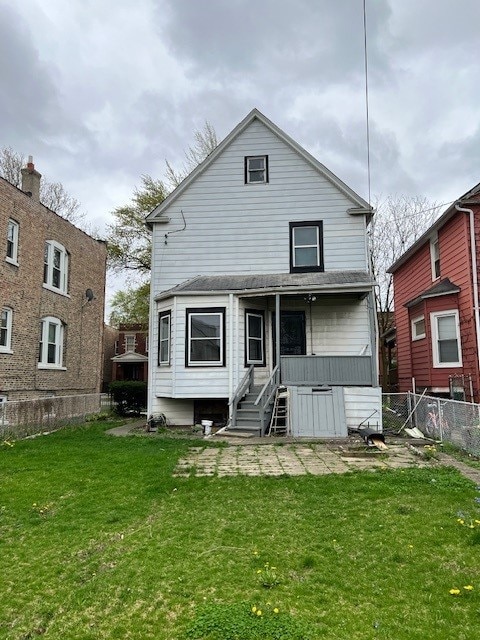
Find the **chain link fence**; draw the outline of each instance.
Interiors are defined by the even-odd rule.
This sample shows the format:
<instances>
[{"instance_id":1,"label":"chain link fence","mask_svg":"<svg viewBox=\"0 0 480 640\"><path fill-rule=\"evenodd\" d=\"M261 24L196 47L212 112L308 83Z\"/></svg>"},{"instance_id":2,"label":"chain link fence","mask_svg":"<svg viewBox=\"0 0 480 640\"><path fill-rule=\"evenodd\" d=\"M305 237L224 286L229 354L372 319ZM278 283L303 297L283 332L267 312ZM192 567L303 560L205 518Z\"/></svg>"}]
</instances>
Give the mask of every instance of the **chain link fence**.
<instances>
[{"instance_id":1,"label":"chain link fence","mask_svg":"<svg viewBox=\"0 0 480 640\"><path fill-rule=\"evenodd\" d=\"M61 427L83 423L90 415L111 411L111 397L107 394L89 394L87 395L61 396L19 401L8 401L0 403L0 440L18 439L37 434L52 431Z\"/></svg>"},{"instance_id":2,"label":"chain link fence","mask_svg":"<svg viewBox=\"0 0 480 640\"><path fill-rule=\"evenodd\" d=\"M407 429L418 429L424 437L437 441L447 442L462 449L475 456L480 456L480 405L461 401L433 397L409 392L407 393L383 394L382 398L384 431L392 435L399 433Z\"/></svg>"}]
</instances>

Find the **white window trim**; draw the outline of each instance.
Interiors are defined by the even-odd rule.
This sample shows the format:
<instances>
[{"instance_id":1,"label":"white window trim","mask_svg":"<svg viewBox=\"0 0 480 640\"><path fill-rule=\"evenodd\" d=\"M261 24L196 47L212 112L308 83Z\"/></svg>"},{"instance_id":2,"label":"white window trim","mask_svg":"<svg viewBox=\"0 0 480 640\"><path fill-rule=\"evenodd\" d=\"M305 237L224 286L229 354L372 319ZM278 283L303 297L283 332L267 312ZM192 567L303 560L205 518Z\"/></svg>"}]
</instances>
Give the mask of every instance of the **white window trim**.
<instances>
[{"instance_id":1,"label":"white window trim","mask_svg":"<svg viewBox=\"0 0 480 640\"><path fill-rule=\"evenodd\" d=\"M124 349L125 353L130 352L135 352L137 344L136 335L135 333L126 333L124 336ZM127 338L133 338L133 350L127 348L128 344L128 342Z\"/></svg>"},{"instance_id":2,"label":"white window trim","mask_svg":"<svg viewBox=\"0 0 480 640\"><path fill-rule=\"evenodd\" d=\"M447 310L439 312L432 312L430 316L432 339L432 350L433 366L436 368L454 368L463 366L462 355L462 350L460 334L459 317L458 310ZM455 316L456 335L458 352L458 362L440 363L438 345L438 328L437 319L446 316Z\"/></svg>"},{"instance_id":3,"label":"white window trim","mask_svg":"<svg viewBox=\"0 0 480 640\"><path fill-rule=\"evenodd\" d=\"M257 155L255 156L245 156L245 180L246 184L268 184L268 162L267 155ZM250 161L255 160L259 160L263 160L263 169L250 169ZM251 180L250 177L251 173L263 171L263 180Z\"/></svg>"},{"instance_id":4,"label":"white window trim","mask_svg":"<svg viewBox=\"0 0 480 640\"><path fill-rule=\"evenodd\" d=\"M19 266L18 259L19 230L19 223L12 219L8 219L7 236L7 247L8 245L8 230L11 226L13 229L13 256L6 255L5 261L16 266Z\"/></svg>"},{"instance_id":5,"label":"white window trim","mask_svg":"<svg viewBox=\"0 0 480 640\"><path fill-rule=\"evenodd\" d=\"M158 366L170 366L171 342L171 312L169 311L167 312L159 312L159 325L158 329L159 333L158 348ZM166 338L161 338L161 327L163 322L166 322L168 327L167 336ZM161 360L162 346L163 341L167 344L167 355L166 359Z\"/></svg>"},{"instance_id":6,"label":"white window trim","mask_svg":"<svg viewBox=\"0 0 480 640\"><path fill-rule=\"evenodd\" d=\"M319 229L318 225L313 224L310 226L300 226L292 228L292 242L293 248L292 263L294 268L301 268L305 266L310 267L318 267L320 264L320 236ZM316 263L313 265L297 265L295 260L296 256L296 249L310 249L313 248L316 250ZM315 229L316 239L316 243L308 245L300 244L296 244L296 231L301 230L307 229L311 228Z\"/></svg>"},{"instance_id":7,"label":"white window trim","mask_svg":"<svg viewBox=\"0 0 480 640\"><path fill-rule=\"evenodd\" d=\"M265 365L265 323L263 314L250 311L246 311L246 325L245 329L246 337L246 363L249 365L254 364L261 365ZM249 317L255 317L260 319L261 325L261 337L251 336L249 334ZM261 346L261 359L257 360L251 359L249 357L250 348L249 350L250 340L260 342Z\"/></svg>"},{"instance_id":8,"label":"white window trim","mask_svg":"<svg viewBox=\"0 0 480 640\"><path fill-rule=\"evenodd\" d=\"M225 366L224 357L224 350L225 346L224 339L224 327L225 315L224 310L220 311L206 311L191 309L187 310L188 325L187 328L187 366L192 367L218 367ZM219 340L220 346L219 350L220 354L219 360L215 361L205 361L191 360L191 332L192 318L199 315L219 316L220 320L220 335L214 339ZM202 338L193 338L197 341L204 339ZM211 337L207 337L206 339L211 339Z\"/></svg>"},{"instance_id":9,"label":"white window trim","mask_svg":"<svg viewBox=\"0 0 480 640\"><path fill-rule=\"evenodd\" d=\"M49 290L63 295L68 296L68 273L69 257L66 248L62 245L54 241L48 240L45 244L48 249L48 262L43 264L47 264L47 283L44 280L43 287ZM53 286L53 257L54 249L57 249L60 253L60 287Z\"/></svg>"},{"instance_id":10,"label":"white window trim","mask_svg":"<svg viewBox=\"0 0 480 640\"><path fill-rule=\"evenodd\" d=\"M438 255L438 260L440 263L439 242L438 236L436 236L431 238L430 243L430 251L431 269L432 281L438 280L441 274L436 275L435 268L436 257L435 253L439 254ZM435 251L435 247L437 248ZM440 269L441 271L441 264Z\"/></svg>"},{"instance_id":11,"label":"white window trim","mask_svg":"<svg viewBox=\"0 0 480 640\"><path fill-rule=\"evenodd\" d=\"M67 370L63 365L64 331L64 324L57 318L48 316L41 319L41 354L39 350L39 356L38 369L44 369ZM55 348L56 359L55 363L48 363L48 328L50 324L54 324L57 328L56 337Z\"/></svg>"},{"instance_id":12,"label":"white window trim","mask_svg":"<svg viewBox=\"0 0 480 640\"><path fill-rule=\"evenodd\" d=\"M412 319L411 324L411 329L412 341L415 341L426 338L426 328L425 317L423 314ZM425 331L421 334L417 334L416 331L416 324L423 320L424 321Z\"/></svg>"},{"instance_id":13,"label":"white window trim","mask_svg":"<svg viewBox=\"0 0 480 640\"><path fill-rule=\"evenodd\" d=\"M10 307L2 307L1 311L6 313L6 317L7 321L6 326L6 345L0 345L0 353L12 354L13 352L11 348L12 340L13 311Z\"/></svg>"}]
</instances>

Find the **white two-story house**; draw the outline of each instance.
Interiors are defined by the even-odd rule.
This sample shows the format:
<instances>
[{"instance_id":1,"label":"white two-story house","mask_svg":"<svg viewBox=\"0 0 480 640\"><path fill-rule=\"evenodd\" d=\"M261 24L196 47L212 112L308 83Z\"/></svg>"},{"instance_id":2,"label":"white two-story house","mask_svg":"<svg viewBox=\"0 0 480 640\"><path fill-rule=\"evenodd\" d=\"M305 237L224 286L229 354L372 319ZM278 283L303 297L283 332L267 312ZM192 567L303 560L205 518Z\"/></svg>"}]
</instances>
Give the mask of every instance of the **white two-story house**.
<instances>
[{"instance_id":1,"label":"white two-story house","mask_svg":"<svg viewBox=\"0 0 480 640\"><path fill-rule=\"evenodd\" d=\"M218 146L146 219L153 232L149 373L149 415L163 413L171 425L192 424L202 419L263 435L268 433L272 405L278 384L289 390L289 431L293 436L324 437L346 436L348 428L368 424L381 430L381 395L377 380L375 309L367 246L366 232L372 210L364 200L255 108Z\"/></svg>"}]
</instances>

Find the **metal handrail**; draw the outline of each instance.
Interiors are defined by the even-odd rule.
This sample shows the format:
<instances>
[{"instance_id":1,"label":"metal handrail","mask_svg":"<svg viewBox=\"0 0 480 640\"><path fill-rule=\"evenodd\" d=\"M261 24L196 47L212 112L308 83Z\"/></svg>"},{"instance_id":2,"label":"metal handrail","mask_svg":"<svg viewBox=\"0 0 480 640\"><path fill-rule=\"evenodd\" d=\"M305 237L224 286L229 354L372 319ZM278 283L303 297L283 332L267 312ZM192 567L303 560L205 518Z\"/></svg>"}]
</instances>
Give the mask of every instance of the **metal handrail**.
<instances>
[{"instance_id":1,"label":"metal handrail","mask_svg":"<svg viewBox=\"0 0 480 640\"><path fill-rule=\"evenodd\" d=\"M236 394L235 395L231 402L232 406L232 412L231 425L235 426L236 422L237 412L238 405L241 400L249 388L253 387L254 379L254 365L250 365L250 366L237 388Z\"/></svg>"},{"instance_id":2,"label":"metal handrail","mask_svg":"<svg viewBox=\"0 0 480 640\"><path fill-rule=\"evenodd\" d=\"M261 419L262 435L265 431L265 416L266 410L269 406L276 392L279 381L279 366L277 365L273 370L270 377L262 388L254 403L254 405L259 407L260 421ZM263 398L269 389L269 392L265 400Z\"/></svg>"}]
</instances>

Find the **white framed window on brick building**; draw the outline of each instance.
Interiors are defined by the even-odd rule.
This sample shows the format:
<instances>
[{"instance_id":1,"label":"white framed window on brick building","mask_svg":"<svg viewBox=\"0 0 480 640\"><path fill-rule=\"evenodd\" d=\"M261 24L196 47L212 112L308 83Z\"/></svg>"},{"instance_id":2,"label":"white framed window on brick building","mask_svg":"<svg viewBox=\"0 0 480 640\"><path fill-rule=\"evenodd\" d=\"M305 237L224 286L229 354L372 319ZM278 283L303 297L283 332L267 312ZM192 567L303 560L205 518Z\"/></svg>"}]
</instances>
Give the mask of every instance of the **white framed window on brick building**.
<instances>
[{"instance_id":1,"label":"white framed window on brick building","mask_svg":"<svg viewBox=\"0 0 480 640\"><path fill-rule=\"evenodd\" d=\"M124 339L124 344L125 352L135 352L136 344L136 337L134 333L130 334L125 334Z\"/></svg>"},{"instance_id":2,"label":"white framed window on brick building","mask_svg":"<svg viewBox=\"0 0 480 640\"><path fill-rule=\"evenodd\" d=\"M457 310L449 310L447 311L437 312L431 313L432 342L433 362L434 367L442 368L451 367L462 367L462 361L459 324L459 316Z\"/></svg>"},{"instance_id":3,"label":"white framed window on brick building","mask_svg":"<svg viewBox=\"0 0 480 640\"><path fill-rule=\"evenodd\" d=\"M64 340L64 326L60 319L53 317L44 317L40 323L40 336L39 349L38 368L49 368L64 369L63 362Z\"/></svg>"},{"instance_id":4,"label":"white framed window on brick building","mask_svg":"<svg viewBox=\"0 0 480 640\"><path fill-rule=\"evenodd\" d=\"M12 353L11 345L12 343L12 333L13 311L10 307L2 307L0 315L0 353Z\"/></svg>"},{"instance_id":5,"label":"white framed window on brick building","mask_svg":"<svg viewBox=\"0 0 480 640\"><path fill-rule=\"evenodd\" d=\"M44 256L44 276L43 281L45 287L59 293L67 294L68 290L68 264L69 262L68 253L62 245L54 241L48 241L45 243Z\"/></svg>"},{"instance_id":6,"label":"white framed window on brick building","mask_svg":"<svg viewBox=\"0 0 480 640\"><path fill-rule=\"evenodd\" d=\"M9 219L8 223L7 232L7 240L6 261L18 266L18 254L19 232L19 225L14 219Z\"/></svg>"}]
</instances>

